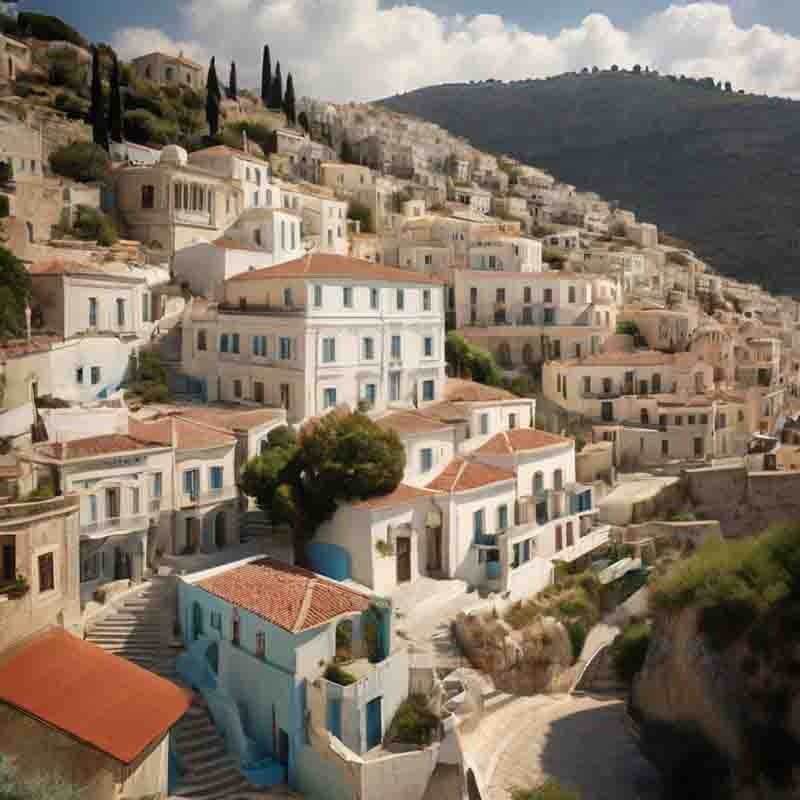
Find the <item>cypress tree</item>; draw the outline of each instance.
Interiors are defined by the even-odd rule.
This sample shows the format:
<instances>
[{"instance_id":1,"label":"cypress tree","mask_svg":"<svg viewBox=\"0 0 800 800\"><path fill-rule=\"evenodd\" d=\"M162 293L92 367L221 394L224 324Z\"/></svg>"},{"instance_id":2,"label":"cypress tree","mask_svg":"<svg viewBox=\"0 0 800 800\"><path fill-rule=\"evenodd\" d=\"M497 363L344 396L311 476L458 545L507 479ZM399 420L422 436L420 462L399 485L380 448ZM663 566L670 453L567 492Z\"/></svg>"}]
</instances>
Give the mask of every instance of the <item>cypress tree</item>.
<instances>
[{"instance_id":1,"label":"cypress tree","mask_svg":"<svg viewBox=\"0 0 800 800\"><path fill-rule=\"evenodd\" d=\"M295 100L295 95L293 83L293 78L290 72L287 79L284 101L284 110L288 122L293 125L296 123Z\"/></svg>"},{"instance_id":2,"label":"cypress tree","mask_svg":"<svg viewBox=\"0 0 800 800\"><path fill-rule=\"evenodd\" d=\"M283 85L280 62L278 61L276 65L276 69L274 74L272 90L270 106L271 108L280 110L282 108L283 96Z\"/></svg>"},{"instance_id":3,"label":"cypress tree","mask_svg":"<svg viewBox=\"0 0 800 800\"><path fill-rule=\"evenodd\" d=\"M96 145L108 151L109 147L108 131L102 83L100 72L100 59L97 47L92 47L92 73L91 96L90 117L92 122L93 140Z\"/></svg>"},{"instance_id":4,"label":"cypress tree","mask_svg":"<svg viewBox=\"0 0 800 800\"><path fill-rule=\"evenodd\" d=\"M221 96L215 65L215 57L212 56L209 69L207 83L206 114L207 120L209 127L209 135L214 138L217 134L219 129L219 116Z\"/></svg>"},{"instance_id":5,"label":"cypress tree","mask_svg":"<svg viewBox=\"0 0 800 800\"><path fill-rule=\"evenodd\" d=\"M238 100L238 92L237 81L236 66L235 62L231 62L230 73L228 92L229 99Z\"/></svg>"},{"instance_id":6,"label":"cypress tree","mask_svg":"<svg viewBox=\"0 0 800 800\"><path fill-rule=\"evenodd\" d=\"M271 99L272 85L272 76L270 54L269 46L265 45L263 50L262 71L261 96L264 106L269 107Z\"/></svg>"},{"instance_id":7,"label":"cypress tree","mask_svg":"<svg viewBox=\"0 0 800 800\"><path fill-rule=\"evenodd\" d=\"M111 90L109 116L109 128L111 141L119 142L123 142L123 115L120 85L119 63L116 55L114 53L111 80Z\"/></svg>"}]
</instances>

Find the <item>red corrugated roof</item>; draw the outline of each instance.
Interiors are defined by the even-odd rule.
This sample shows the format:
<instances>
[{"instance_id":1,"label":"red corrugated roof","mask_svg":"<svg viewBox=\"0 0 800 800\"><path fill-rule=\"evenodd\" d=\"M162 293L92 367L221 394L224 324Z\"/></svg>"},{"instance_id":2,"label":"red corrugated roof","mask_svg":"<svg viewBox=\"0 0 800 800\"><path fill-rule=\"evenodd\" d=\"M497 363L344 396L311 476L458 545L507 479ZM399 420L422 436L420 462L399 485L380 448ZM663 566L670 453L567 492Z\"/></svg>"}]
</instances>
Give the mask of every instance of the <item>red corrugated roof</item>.
<instances>
[{"instance_id":1,"label":"red corrugated roof","mask_svg":"<svg viewBox=\"0 0 800 800\"><path fill-rule=\"evenodd\" d=\"M574 444L574 440L540 430L529 428L521 428L499 433L478 449L477 453L488 455L503 455L523 451L531 451L556 445Z\"/></svg>"},{"instance_id":2,"label":"red corrugated roof","mask_svg":"<svg viewBox=\"0 0 800 800\"><path fill-rule=\"evenodd\" d=\"M473 461L455 458L436 479L427 485L427 489L441 492L456 493L471 490L503 481L515 480L516 476L513 472Z\"/></svg>"},{"instance_id":3,"label":"red corrugated roof","mask_svg":"<svg viewBox=\"0 0 800 800\"><path fill-rule=\"evenodd\" d=\"M131 764L152 744L158 741L185 713L191 703L191 694L168 681L90 643L77 638L57 627L26 641L0 665L0 700L100 751L125 764Z\"/></svg>"},{"instance_id":4,"label":"red corrugated roof","mask_svg":"<svg viewBox=\"0 0 800 800\"><path fill-rule=\"evenodd\" d=\"M228 283L244 281L286 278L346 278L359 280L442 285L442 280L418 272L380 265L366 260L331 254L314 254L309 257L305 257L284 263L240 274L229 279Z\"/></svg>"},{"instance_id":5,"label":"red corrugated roof","mask_svg":"<svg viewBox=\"0 0 800 800\"><path fill-rule=\"evenodd\" d=\"M264 558L222 571L195 584L206 591L252 613L292 633L296 633L313 628L344 614L365 611L369 606L369 597L307 570L268 558Z\"/></svg>"}]
</instances>

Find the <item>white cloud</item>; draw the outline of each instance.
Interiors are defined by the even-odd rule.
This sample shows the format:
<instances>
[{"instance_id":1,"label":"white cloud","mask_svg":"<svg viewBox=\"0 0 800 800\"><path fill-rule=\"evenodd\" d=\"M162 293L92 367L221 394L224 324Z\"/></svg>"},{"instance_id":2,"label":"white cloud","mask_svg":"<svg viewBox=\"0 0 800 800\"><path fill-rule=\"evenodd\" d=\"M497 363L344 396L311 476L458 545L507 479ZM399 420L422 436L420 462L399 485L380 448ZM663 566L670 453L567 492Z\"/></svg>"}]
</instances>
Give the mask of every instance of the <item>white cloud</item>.
<instances>
[{"instance_id":1,"label":"white cloud","mask_svg":"<svg viewBox=\"0 0 800 800\"><path fill-rule=\"evenodd\" d=\"M284 77L291 71L299 94L307 94L332 100L373 99L435 83L493 78L508 80L551 75L588 66L649 65L665 72L729 80L738 88L784 96L800 97L800 40L763 26L738 27L728 5L714 2L674 5L649 17L635 31L616 28L604 14L589 14L580 24L550 37L521 29L495 14L443 17L417 4L382 6L378 0L186 0L180 9L184 27L183 41L172 41L158 29L128 28L116 32L112 43L126 59L153 50L182 51L205 64L213 54L222 66L235 59L241 85L257 86L260 79L260 58L264 42L270 45L273 61L281 60Z\"/></svg>"}]
</instances>

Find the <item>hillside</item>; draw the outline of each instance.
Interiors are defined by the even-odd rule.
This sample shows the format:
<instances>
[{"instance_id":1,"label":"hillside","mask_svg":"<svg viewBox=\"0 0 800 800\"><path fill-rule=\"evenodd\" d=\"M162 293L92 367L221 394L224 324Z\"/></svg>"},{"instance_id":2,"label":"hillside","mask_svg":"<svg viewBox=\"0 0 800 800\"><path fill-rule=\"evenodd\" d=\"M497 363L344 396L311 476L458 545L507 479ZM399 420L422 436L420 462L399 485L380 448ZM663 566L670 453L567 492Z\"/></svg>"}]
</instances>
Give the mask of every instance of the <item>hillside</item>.
<instances>
[{"instance_id":1,"label":"hillside","mask_svg":"<svg viewBox=\"0 0 800 800\"><path fill-rule=\"evenodd\" d=\"M796 271L799 243L800 198L795 181L800 173L800 103L709 88L709 82L670 79L653 73L601 72L594 74L570 74L544 80L441 85L382 100L387 107L432 121L494 153L505 153L548 170L562 180L616 201L668 232L687 241L720 271L738 278L757 281L774 290L800 293L800 275Z\"/></svg>"}]
</instances>

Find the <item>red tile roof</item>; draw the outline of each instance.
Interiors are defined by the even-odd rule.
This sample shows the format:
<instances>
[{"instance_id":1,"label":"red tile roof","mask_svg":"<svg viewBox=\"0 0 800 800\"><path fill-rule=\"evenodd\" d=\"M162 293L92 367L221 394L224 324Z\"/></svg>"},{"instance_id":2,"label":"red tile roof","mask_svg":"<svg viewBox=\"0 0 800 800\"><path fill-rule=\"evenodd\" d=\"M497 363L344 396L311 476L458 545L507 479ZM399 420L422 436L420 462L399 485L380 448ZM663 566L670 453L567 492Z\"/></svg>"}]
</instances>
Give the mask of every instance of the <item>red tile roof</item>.
<instances>
[{"instance_id":1,"label":"red tile roof","mask_svg":"<svg viewBox=\"0 0 800 800\"><path fill-rule=\"evenodd\" d=\"M297 278L340 278L371 281L386 281L391 282L442 285L442 280L418 272L380 265L366 260L331 254L314 254L309 257L305 257L284 263L240 274L229 279L228 283L253 280Z\"/></svg>"},{"instance_id":2,"label":"red tile roof","mask_svg":"<svg viewBox=\"0 0 800 800\"><path fill-rule=\"evenodd\" d=\"M447 401L454 402L485 402L515 400L525 400L510 392L501 388L488 386L469 380L450 378L446 382L444 394Z\"/></svg>"},{"instance_id":3,"label":"red tile roof","mask_svg":"<svg viewBox=\"0 0 800 800\"><path fill-rule=\"evenodd\" d=\"M63 341L62 337L55 335L38 335L32 337L30 341L23 339L8 340L0 345L0 360L19 357L47 351L55 344L61 343Z\"/></svg>"},{"instance_id":4,"label":"red tile roof","mask_svg":"<svg viewBox=\"0 0 800 800\"><path fill-rule=\"evenodd\" d=\"M42 446L39 451L45 455L62 461L117 453L130 452L160 447L161 443L155 438L145 440L125 434L105 434L97 436L79 439L63 443L54 443Z\"/></svg>"},{"instance_id":5,"label":"red tile roof","mask_svg":"<svg viewBox=\"0 0 800 800\"><path fill-rule=\"evenodd\" d=\"M516 476L513 472L473 461L455 458L435 480L428 484L426 488L436 491L455 493L471 490L503 481L515 480Z\"/></svg>"},{"instance_id":6,"label":"red tile roof","mask_svg":"<svg viewBox=\"0 0 800 800\"><path fill-rule=\"evenodd\" d=\"M183 418L227 431L245 431L286 418L283 409L261 408L247 408L239 406L224 406L205 405L177 408L173 410L165 410L164 415Z\"/></svg>"},{"instance_id":7,"label":"red tile roof","mask_svg":"<svg viewBox=\"0 0 800 800\"><path fill-rule=\"evenodd\" d=\"M424 416L413 410L392 412L376 420L377 425L385 430L395 430L398 434L431 433L447 430L450 426L435 417Z\"/></svg>"},{"instance_id":8,"label":"red tile roof","mask_svg":"<svg viewBox=\"0 0 800 800\"><path fill-rule=\"evenodd\" d=\"M124 659L109 653L95 645L77 638L59 628L53 628L28 640L10 652L9 657L0 663L0 700L51 727L63 732L127 765L132 763L152 744L160 740L188 709L191 701L191 693Z\"/></svg>"},{"instance_id":9,"label":"red tile roof","mask_svg":"<svg viewBox=\"0 0 800 800\"><path fill-rule=\"evenodd\" d=\"M189 450L202 449L235 444L236 440L234 436L225 431L214 428L196 421L179 417L167 417L158 421L146 423L131 423L131 430L135 431L136 435L170 447L173 442L178 450Z\"/></svg>"},{"instance_id":10,"label":"red tile roof","mask_svg":"<svg viewBox=\"0 0 800 800\"><path fill-rule=\"evenodd\" d=\"M195 584L209 593L251 612L271 623L293 633L297 633L314 628L345 614L365 611L371 602L367 596L307 570L268 558L264 558L222 571Z\"/></svg>"},{"instance_id":11,"label":"red tile roof","mask_svg":"<svg viewBox=\"0 0 800 800\"><path fill-rule=\"evenodd\" d=\"M437 492L432 490L414 487L407 484L400 484L393 492L387 495L374 497L364 501L354 504L360 508L384 508L407 504L422 498L432 498Z\"/></svg>"},{"instance_id":12,"label":"red tile roof","mask_svg":"<svg viewBox=\"0 0 800 800\"><path fill-rule=\"evenodd\" d=\"M487 455L505 455L510 453L531 451L556 445L574 445L574 440L544 431L530 428L520 428L502 432L496 435L477 450L477 453Z\"/></svg>"}]
</instances>

